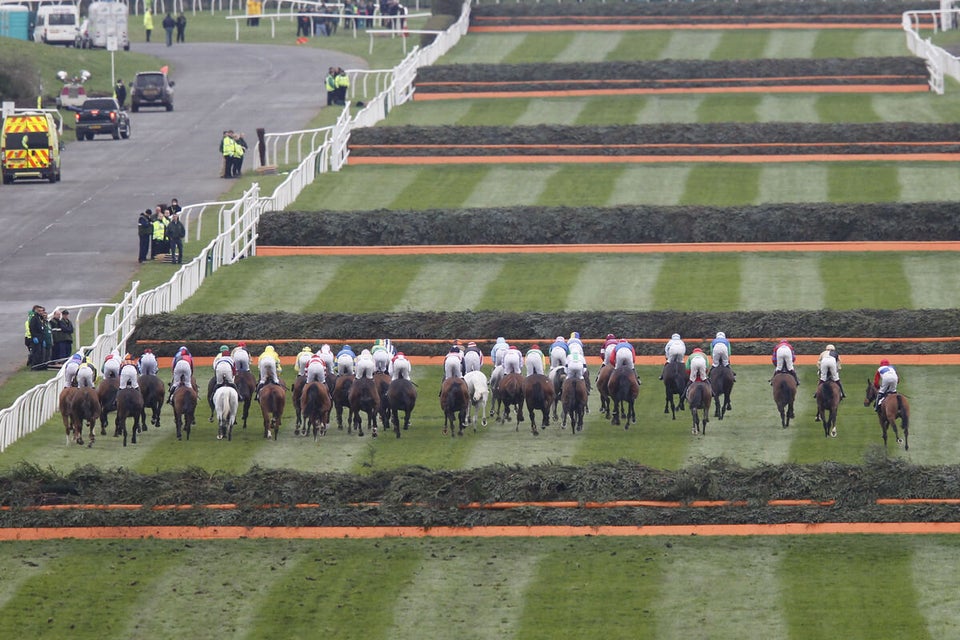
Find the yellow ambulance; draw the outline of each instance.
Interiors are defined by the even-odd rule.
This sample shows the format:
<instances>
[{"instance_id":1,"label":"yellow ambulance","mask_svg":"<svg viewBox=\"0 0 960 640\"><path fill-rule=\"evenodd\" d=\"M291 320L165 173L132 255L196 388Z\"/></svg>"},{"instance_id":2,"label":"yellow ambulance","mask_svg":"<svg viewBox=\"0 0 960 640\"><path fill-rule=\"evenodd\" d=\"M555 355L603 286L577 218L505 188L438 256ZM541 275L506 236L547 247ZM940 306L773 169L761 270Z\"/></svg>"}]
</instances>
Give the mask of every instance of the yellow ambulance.
<instances>
[{"instance_id":1,"label":"yellow ambulance","mask_svg":"<svg viewBox=\"0 0 960 640\"><path fill-rule=\"evenodd\" d=\"M54 183L60 180L61 168L61 150L60 129L51 110L17 110L4 118L2 133L0 137L0 168L3 184L9 184L20 178L29 178L45 180Z\"/></svg>"}]
</instances>

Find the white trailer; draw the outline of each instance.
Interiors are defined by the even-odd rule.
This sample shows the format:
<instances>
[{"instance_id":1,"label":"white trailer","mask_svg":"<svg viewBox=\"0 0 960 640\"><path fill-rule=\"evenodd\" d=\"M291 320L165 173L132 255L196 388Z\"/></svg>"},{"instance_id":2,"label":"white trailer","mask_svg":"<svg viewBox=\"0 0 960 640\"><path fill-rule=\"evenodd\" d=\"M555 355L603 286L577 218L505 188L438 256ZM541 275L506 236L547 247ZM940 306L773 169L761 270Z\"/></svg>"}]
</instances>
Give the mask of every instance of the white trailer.
<instances>
[{"instance_id":1,"label":"white trailer","mask_svg":"<svg viewBox=\"0 0 960 640\"><path fill-rule=\"evenodd\" d=\"M130 46L128 34L128 20L129 10L126 3L105 1L93 1L88 7L88 18L86 22L86 44L91 47L106 48L115 37L115 47L129 50Z\"/></svg>"}]
</instances>

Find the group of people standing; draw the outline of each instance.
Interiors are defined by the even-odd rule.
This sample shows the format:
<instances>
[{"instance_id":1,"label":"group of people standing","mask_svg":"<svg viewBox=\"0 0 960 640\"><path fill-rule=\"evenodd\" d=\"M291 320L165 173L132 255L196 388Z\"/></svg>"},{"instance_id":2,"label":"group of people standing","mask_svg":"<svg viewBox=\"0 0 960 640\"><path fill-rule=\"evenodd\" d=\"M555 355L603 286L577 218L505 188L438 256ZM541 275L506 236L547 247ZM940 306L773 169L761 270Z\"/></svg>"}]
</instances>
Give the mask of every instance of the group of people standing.
<instances>
[{"instance_id":1,"label":"group of people standing","mask_svg":"<svg viewBox=\"0 0 960 640\"><path fill-rule=\"evenodd\" d=\"M226 179L237 178L242 175L242 167L244 156L248 146L243 133L236 133L231 130L225 130L220 145L220 153L223 159L221 177Z\"/></svg>"},{"instance_id":2,"label":"group of people standing","mask_svg":"<svg viewBox=\"0 0 960 640\"><path fill-rule=\"evenodd\" d=\"M27 366L36 369L45 368L49 362L68 358L72 350L75 329L70 317L69 310L55 310L51 319L42 305L34 305L27 315L25 326L24 342L28 352Z\"/></svg>"},{"instance_id":3,"label":"group of people standing","mask_svg":"<svg viewBox=\"0 0 960 640\"><path fill-rule=\"evenodd\" d=\"M139 253L137 262L142 263L148 260L154 260L158 255L169 254L171 263L181 264L183 260L183 244L186 233L185 227L180 220L180 213L182 209L177 198L173 198L170 204L157 204L153 210L147 209L139 214L138 221Z\"/></svg>"},{"instance_id":4,"label":"group of people standing","mask_svg":"<svg viewBox=\"0 0 960 640\"><path fill-rule=\"evenodd\" d=\"M327 106L337 105L341 106L345 105L346 99L346 93L350 85L349 77L342 68L330 66L325 81L325 86L327 93Z\"/></svg>"},{"instance_id":5,"label":"group of people standing","mask_svg":"<svg viewBox=\"0 0 960 640\"><path fill-rule=\"evenodd\" d=\"M182 10L175 19L170 12L167 12L161 24L165 31L166 39L166 46L172 46L174 30L176 30L176 42L180 43L185 42L185 31L187 20ZM149 43L154 26L153 11L148 7L144 12L143 23L145 31L145 41Z\"/></svg>"}]
</instances>

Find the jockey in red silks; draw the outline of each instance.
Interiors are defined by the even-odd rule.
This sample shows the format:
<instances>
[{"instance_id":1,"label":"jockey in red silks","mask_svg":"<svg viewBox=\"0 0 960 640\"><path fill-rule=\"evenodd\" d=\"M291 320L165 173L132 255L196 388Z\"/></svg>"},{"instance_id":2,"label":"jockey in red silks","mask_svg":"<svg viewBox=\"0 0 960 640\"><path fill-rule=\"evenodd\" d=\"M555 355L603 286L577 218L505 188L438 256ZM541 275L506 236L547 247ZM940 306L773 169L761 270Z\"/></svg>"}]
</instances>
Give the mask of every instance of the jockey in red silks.
<instances>
[{"instance_id":1,"label":"jockey in red silks","mask_svg":"<svg viewBox=\"0 0 960 640\"><path fill-rule=\"evenodd\" d=\"M611 351L616 345L618 340L613 333L608 333L602 345L600 352L601 365L606 363Z\"/></svg>"},{"instance_id":2,"label":"jockey in red silks","mask_svg":"<svg viewBox=\"0 0 960 640\"><path fill-rule=\"evenodd\" d=\"M635 367L635 356L636 358L635 348L625 339L620 339L611 351L606 363L615 367L624 367L629 366L633 372L639 383L639 377L636 372Z\"/></svg>"},{"instance_id":3,"label":"jockey in red silks","mask_svg":"<svg viewBox=\"0 0 960 640\"><path fill-rule=\"evenodd\" d=\"M794 377L798 387L800 383L794 368L795 353L793 348L787 340L782 339L773 350L772 361L776 368L774 373L783 372L788 372Z\"/></svg>"},{"instance_id":4,"label":"jockey in red silks","mask_svg":"<svg viewBox=\"0 0 960 640\"><path fill-rule=\"evenodd\" d=\"M178 387L182 384L186 384L193 385L193 363L192 356L185 346L181 346L175 355L172 362L173 378L170 385L170 390L168 399L168 403L172 404L173 394Z\"/></svg>"},{"instance_id":5,"label":"jockey in red silks","mask_svg":"<svg viewBox=\"0 0 960 640\"><path fill-rule=\"evenodd\" d=\"M689 382L702 381L706 381L708 377L707 371L710 367L709 358L699 347L694 349L690 356L686 359L685 368L689 377Z\"/></svg>"},{"instance_id":6,"label":"jockey in red silks","mask_svg":"<svg viewBox=\"0 0 960 640\"><path fill-rule=\"evenodd\" d=\"M896 393L899 380L899 376L897 372L887 359L882 359L873 381L873 385L878 391L875 407L878 414L884 397L891 393Z\"/></svg>"}]
</instances>

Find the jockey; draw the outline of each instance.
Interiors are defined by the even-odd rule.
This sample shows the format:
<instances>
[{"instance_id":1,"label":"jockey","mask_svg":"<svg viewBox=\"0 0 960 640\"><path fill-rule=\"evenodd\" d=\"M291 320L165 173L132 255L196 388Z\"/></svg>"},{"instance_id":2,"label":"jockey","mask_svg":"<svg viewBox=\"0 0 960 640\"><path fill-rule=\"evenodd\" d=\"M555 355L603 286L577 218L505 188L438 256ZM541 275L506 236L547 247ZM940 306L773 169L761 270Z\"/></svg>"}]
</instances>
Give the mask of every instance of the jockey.
<instances>
[{"instance_id":1,"label":"jockey","mask_svg":"<svg viewBox=\"0 0 960 640\"><path fill-rule=\"evenodd\" d=\"M304 374L306 376L304 385L314 382L319 382L325 385L327 368L323 356L318 353L312 355L306 366Z\"/></svg>"},{"instance_id":2,"label":"jockey","mask_svg":"<svg viewBox=\"0 0 960 640\"><path fill-rule=\"evenodd\" d=\"M229 386L239 391L235 383L236 366L229 349L228 345L222 345L219 350L219 354L215 357L212 365L215 372L216 384L216 389L225 386Z\"/></svg>"},{"instance_id":3,"label":"jockey","mask_svg":"<svg viewBox=\"0 0 960 640\"><path fill-rule=\"evenodd\" d=\"M729 341L726 337L724 332L717 332L716 336L711 343L711 351L713 362L712 367L723 366L729 368L730 363L729 358L731 349Z\"/></svg>"},{"instance_id":4,"label":"jockey","mask_svg":"<svg viewBox=\"0 0 960 640\"><path fill-rule=\"evenodd\" d=\"M873 381L874 388L878 390L878 393L875 405L875 410L879 413L884 397L891 393L896 393L899 377L897 372L887 359L882 359Z\"/></svg>"},{"instance_id":5,"label":"jockey","mask_svg":"<svg viewBox=\"0 0 960 640\"><path fill-rule=\"evenodd\" d=\"M84 360L83 352L78 351L77 353L73 354L69 360L63 365L64 379L64 387L77 386L77 373Z\"/></svg>"},{"instance_id":6,"label":"jockey","mask_svg":"<svg viewBox=\"0 0 960 640\"><path fill-rule=\"evenodd\" d=\"M600 353L601 363L604 364L609 356L611 350L618 342L618 341L614 334L610 333L606 337L604 342L601 348Z\"/></svg>"},{"instance_id":7,"label":"jockey","mask_svg":"<svg viewBox=\"0 0 960 640\"><path fill-rule=\"evenodd\" d=\"M139 366L141 375L157 375L159 368L157 360L151 349L145 349L139 360Z\"/></svg>"},{"instance_id":8,"label":"jockey","mask_svg":"<svg viewBox=\"0 0 960 640\"><path fill-rule=\"evenodd\" d=\"M341 375L354 375L355 367L356 354L349 345L344 345L336 355L336 363L337 373Z\"/></svg>"},{"instance_id":9,"label":"jockey","mask_svg":"<svg viewBox=\"0 0 960 640\"><path fill-rule=\"evenodd\" d=\"M398 352L392 359L392 379L394 380L402 378L409 380L411 379L411 364L409 360L407 360L403 352Z\"/></svg>"},{"instance_id":10,"label":"jockey","mask_svg":"<svg viewBox=\"0 0 960 640\"><path fill-rule=\"evenodd\" d=\"M503 374L506 375L513 373L522 373L523 359L522 354L516 346L509 346L505 351L502 357Z\"/></svg>"},{"instance_id":11,"label":"jockey","mask_svg":"<svg viewBox=\"0 0 960 640\"><path fill-rule=\"evenodd\" d=\"M257 359L257 366L260 373L260 377L255 398L259 401L259 391L263 386L269 382L280 385L279 374L282 370L279 356L272 345L267 345L264 350Z\"/></svg>"},{"instance_id":12,"label":"jockey","mask_svg":"<svg viewBox=\"0 0 960 640\"><path fill-rule=\"evenodd\" d=\"M481 349L475 344L477 343L471 341L468 344L463 356L462 369L463 374L476 370L480 370L482 366L483 356Z\"/></svg>"},{"instance_id":13,"label":"jockey","mask_svg":"<svg viewBox=\"0 0 960 640\"><path fill-rule=\"evenodd\" d=\"M504 337L498 337L495 343L491 349L490 355L492 364L495 367L502 365L502 358L507 349L509 348Z\"/></svg>"},{"instance_id":14,"label":"jockey","mask_svg":"<svg viewBox=\"0 0 960 640\"><path fill-rule=\"evenodd\" d=\"M567 341L568 348L571 353L574 349L578 349L583 354L583 344L581 340L579 332L573 331Z\"/></svg>"},{"instance_id":15,"label":"jockey","mask_svg":"<svg viewBox=\"0 0 960 640\"><path fill-rule=\"evenodd\" d=\"M80 365L77 372L77 387L95 387L97 376L97 371L95 366L87 360L85 359Z\"/></svg>"},{"instance_id":16,"label":"jockey","mask_svg":"<svg viewBox=\"0 0 960 640\"><path fill-rule=\"evenodd\" d=\"M392 348L389 339L376 339L370 351L375 361L375 367L377 372L390 373L392 354L393 356Z\"/></svg>"},{"instance_id":17,"label":"jockey","mask_svg":"<svg viewBox=\"0 0 960 640\"><path fill-rule=\"evenodd\" d=\"M585 358L582 351L572 350L568 358L566 366L567 379L581 380L585 379L585 370L586 372Z\"/></svg>"},{"instance_id":18,"label":"jockey","mask_svg":"<svg viewBox=\"0 0 960 640\"><path fill-rule=\"evenodd\" d=\"M237 346L232 350L231 356L238 372L245 371L250 371L250 356L248 351L247 351L245 342L239 342Z\"/></svg>"},{"instance_id":19,"label":"jockey","mask_svg":"<svg viewBox=\"0 0 960 640\"><path fill-rule=\"evenodd\" d=\"M636 372L635 365L635 348L625 338L620 340L612 352L608 362L614 367L629 366L633 372L639 384L639 377Z\"/></svg>"},{"instance_id":20,"label":"jockey","mask_svg":"<svg viewBox=\"0 0 960 640\"><path fill-rule=\"evenodd\" d=\"M550 360L550 370L565 366L570 352L570 348L567 342L563 336L558 336L548 349Z\"/></svg>"},{"instance_id":21,"label":"jockey","mask_svg":"<svg viewBox=\"0 0 960 640\"><path fill-rule=\"evenodd\" d=\"M170 384L169 390L168 403L172 404L173 396L176 389L183 383L193 386L193 363L192 356L185 346L181 346L174 357L172 366L173 372L173 378Z\"/></svg>"},{"instance_id":22,"label":"jockey","mask_svg":"<svg viewBox=\"0 0 960 640\"><path fill-rule=\"evenodd\" d=\"M315 355L319 355L325 365L326 371L326 375L335 375L335 357L329 344L323 344Z\"/></svg>"},{"instance_id":23,"label":"jockey","mask_svg":"<svg viewBox=\"0 0 960 640\"><path fill-rule=\"evenodd\" d=\"M443 379L444 381L450 378L459 378L463 376L462 365L462 353L456 345L452 345L444 359L444 374Z\"/></svg>"},{"instance_id":24,"label":"jockey","mask_svg":"<svg viewBox=\"0 0 960 640\"><path fill-rule=\"evenodd\" d=\"M130 388L139 389L138 379L139 371L135 362L131 355L128 352L124 357L119 374L120 381L119 388Z\"/></svg>"},{"instance_id":25,"label":"jockey","mask_svg":"<svg viewBox=\"0 0 960 640\"><path fill-rule=\"evenodd\" d=\"M686 359L685 368L689 375L689 383L699 380L707 381L707 370L710 366L708 357L699 347L694 349L690 356Z\"/></svg>"},{"instance_id":26,"label":"jockey","mask_svg":"<svg viewBox=\"0 0 960 640\"><path fill-rule=\"evenodd\" d=\"M787 340L783 339L778 344L773 350L772 361L776 365L775 374L781 371L791 373L799 387L800 383L794 368L795 353L793 348Z\"/></svg>"},{"instance_id":27,"label":"jockey","mask_svg":"<svg viewBox=\"0 0 960 640\"><path fill-rule=\"evenodd\" d=\"M525 360L526 375L529 376L535 374L544 375L544 354L538 345L534 344L526 353Z\"/></svg>"},{"instance_id":28,"label":"jockey","mask_svg":"<svg viewBox=\"0 0 960 640\"><path fill-rule=\"evenodd\" d=\"M121 358L118 350L114 349L111 353L106 356L101 370L105 378L118 378L121 365Z\"/></svg>"},{"instance_id":29,"label":"jockey","mask_svg":"<svg viewBox=\"0 0 960 640\"><path fill-rule=\"evenodd\" d=\"M679 333L674 333L666 344L664 349L667 362L676 362L683 363L686 356L686 347Z\"/></svg>"},{"instance_id":30,"label":"jockey","mask_svg":"<svg viewBox=\"0 0 960 640\"><path fill-rule=\"evenodd\" d=\"M819 355L818 362L819 381L817 389L819 390L820 385L828 379L828 378L837 383L841 393L841 399L846 398L839 375L839 370L841 369L840 358L834 344L828 344L823 352ZM816 391L813 397L816 398Z\"/></svg>"},{"instance_id":31,"label":"jockey","mask_svg":"<svg viewBox=\"0 0 960 640\"><path fill-rule=\"evenodd\" d=\"M297 355L295 361L295 369L297 376L306 375L306 368L313 355L313 351L309 347L305 346Z\"/></svg>"},{"instance_id":32,"label":"jockey","mask_svg":"<svg viewBox=\"0 0 960 640\"><path fill-rule=\"evenodd\" d=\"M358 379L364 377L368 379L372 379L376 370L376 364L373 356L369 349L363 349L357 358L356 362L355 377Z\"/></svg>"}]
</instances>

